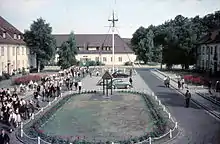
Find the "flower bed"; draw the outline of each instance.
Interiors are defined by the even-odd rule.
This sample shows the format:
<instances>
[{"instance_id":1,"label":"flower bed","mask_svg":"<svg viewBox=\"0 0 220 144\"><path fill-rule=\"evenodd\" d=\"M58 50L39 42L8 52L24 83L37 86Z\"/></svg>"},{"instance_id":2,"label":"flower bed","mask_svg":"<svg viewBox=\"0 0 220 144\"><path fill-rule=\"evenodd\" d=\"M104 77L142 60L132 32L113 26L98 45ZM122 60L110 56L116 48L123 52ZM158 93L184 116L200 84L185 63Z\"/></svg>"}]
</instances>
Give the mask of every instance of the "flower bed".
<instances>
[{"instance_id":1,"label":"flower bed","mask_svg":"<svg viewBox=\"0 0 220 144\"><path fill-rule=\"evenodd\" d=\"M204 85L205 83L205 82L204 78L200 76L186 75L183 77L186 83L198 85Z\"/></svg>"},{"instance_id":2,"label":"flower bed","mask_svg":"<svg viewBox=\"0 0 220 144\"><path fill-rule=\"evenodd\" d=\"M27 84L32 80L34 82L40 81L42 77L46 76L44 75L27 75L20 77L16 78L13 80L13 84L19 85L22 84Z\"/></svg>"},{"instance_id":3,"label":"flower bed","mask_svg":"<svg viewBox=\"0 0 220 144\"><path fill-rule=\"evenodd\" d=\"M41 125L45 123L57 110L61 107L73 96L74 96L79 94L73 94L65 97L43 114L31 124L28 126L27 124L24 128L25 133L32 137L38 137L38 136L45 141L55 144L64 144L72 142L73 143L78 143L80 142L89 144L96 143L109 143L107 142L93 142L87 141L84 139L82 140L81 141L79 137L68 136L70 137L55 136L51 136L46 134L40 129ZM155 138L153 137L158 137L165 133L168 123L168 122L162 115L161 111L158 110L157 106L153 100L148 96L145 94L137 92L129 92L139 95L143 96L146 102L146 104L148 108L153 119L155 120L154 127L153 131L145 134L143 136L137 137L133 137L127 140L122 141L118 141L118 143L125 143L129 144L133 142L135 143L138 142L143 141L149 138L150 137ZM96 91L87 91L89 92L84 92L87 93L96 93ZM120 91L123 92L128 92L126 91Z\"/></svg>"}]
</instances>

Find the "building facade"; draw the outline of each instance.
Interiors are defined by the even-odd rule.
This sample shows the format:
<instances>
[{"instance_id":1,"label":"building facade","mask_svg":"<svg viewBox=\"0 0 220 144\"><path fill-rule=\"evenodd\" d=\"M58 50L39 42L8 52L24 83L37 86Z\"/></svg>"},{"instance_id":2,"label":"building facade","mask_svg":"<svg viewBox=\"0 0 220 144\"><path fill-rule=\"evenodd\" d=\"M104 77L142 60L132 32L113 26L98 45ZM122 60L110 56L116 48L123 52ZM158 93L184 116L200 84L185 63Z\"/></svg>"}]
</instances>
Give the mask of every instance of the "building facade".
<instances>
[{"instance_id":1,"label":"building facade","mask_svg":"<svg viewBox=\"0 0 220 144\"><path fill-rule=\"evenodd\" d=\"M106 65L112 65L113 63L112 48L112 35L110 34L75 34L76 43L77 47L77 52L76 59L79 61L83 62L90 61L94 61L103 63ZM127 42L119 36L120 35L115 34L115 45L114 64L117 65L123 65L127 62L133 62L136 60L136 56L129 46ZM57 47L60 48L61 44L69 39L69 35L54 35L55 39L56 39ZM57 54L56 57L55 62L57 62L59 57Z\"/></svg>"},{"instance_id":2,"label":"building facade","mask_svg":"<svg viewBox=\"0 0 220 144\"><path fill-rule=\"evenodd\" d=\"M34 62L34 60L33 56L30 56L30 51L23 40L24 38L22 33L12 25L8 22L2 17L0 15L0 74L2 74L2 72L10 73L10 75L13 71L22 70L22 68L28 69Z\"/></svg>"},{"instance_id":3,"label":"building facade","mask_svg":"<svg viewBox=\"0 0 220 144\"><path fill-rule=\"evenodd\" d=\"M196 64L197 68L202 70L211 74L216 74L220 72L220 29L217 29L210 33L205 36L200 40L199 45L197 48L197 60Z\"/></svg>"}]
</instances>

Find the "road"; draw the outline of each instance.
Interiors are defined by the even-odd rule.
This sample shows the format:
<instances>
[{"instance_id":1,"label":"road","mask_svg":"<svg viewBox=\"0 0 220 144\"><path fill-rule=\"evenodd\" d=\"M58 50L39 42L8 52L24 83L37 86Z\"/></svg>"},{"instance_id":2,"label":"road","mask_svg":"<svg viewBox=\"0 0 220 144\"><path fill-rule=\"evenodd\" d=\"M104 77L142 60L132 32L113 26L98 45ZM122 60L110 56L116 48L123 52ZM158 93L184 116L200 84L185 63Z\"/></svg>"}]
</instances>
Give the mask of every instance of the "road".
<instances>
[{"instance_id":1,"label":"road","mask_svg":"<svg viewBox=\"0 0 220 144\"><path fill-rule=\"evenodd\" d=\"M190 104L190 108L185 108L184 97L175 90L174 90L170 88L165 88L163 84L163 82L153 75L150 71L150 69L145 68L139 68L141 69L136 69L136 70L140 75L151 90L155 92L155 93L164 105L166 105L169 110L174 118L176 119L179 124L181 133L172 143L179 144L219 144L220 142L220 121L217 120L205 112L204 109L200 108L193 103Z\"/></svg>"}]
</instances>

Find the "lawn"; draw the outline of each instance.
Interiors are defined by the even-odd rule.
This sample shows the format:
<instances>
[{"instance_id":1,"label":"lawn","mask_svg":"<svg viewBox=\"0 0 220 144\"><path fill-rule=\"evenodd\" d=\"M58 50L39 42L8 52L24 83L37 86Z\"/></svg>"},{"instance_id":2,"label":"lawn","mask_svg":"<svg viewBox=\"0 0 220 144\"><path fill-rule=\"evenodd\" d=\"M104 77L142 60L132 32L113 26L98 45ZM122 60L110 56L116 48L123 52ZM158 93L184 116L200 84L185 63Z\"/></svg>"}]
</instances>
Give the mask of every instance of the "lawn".
<instances>
[{"instance_id":1,"label":"lawn","mask_svg":"<svg viewBox=\"0 0 220 144\"><path fill-rule=\"evenodd\" d=\"M93 141L94 139L103 141L112 140L110 141L129 139L132 135L132 137L144 135L145 132L149 132L153 131L153 125L151 121L150 114L147 108L144 100L142 96L131 94L126 94L120 93L120 95L118 94L113 95L110 100L107 100L100 95L90 94L86 94L75 96L71 98L59 109L55 113L47 122L42 125L40 129L44 133L48 135L62 137L74 137L78 136L82 138L83 136L89 141Z\"/></svg>"}]
</instances>

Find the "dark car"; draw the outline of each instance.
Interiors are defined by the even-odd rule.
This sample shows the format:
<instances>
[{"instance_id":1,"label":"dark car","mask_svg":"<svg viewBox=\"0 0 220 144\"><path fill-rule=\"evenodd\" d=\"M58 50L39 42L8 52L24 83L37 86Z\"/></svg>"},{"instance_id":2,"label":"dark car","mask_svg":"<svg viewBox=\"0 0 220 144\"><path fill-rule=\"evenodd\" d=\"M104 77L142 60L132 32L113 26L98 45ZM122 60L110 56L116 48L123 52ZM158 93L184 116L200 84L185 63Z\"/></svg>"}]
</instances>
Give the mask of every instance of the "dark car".
<instances>
[{"instance_id":1,"label":"dark car","mask_svg":"<svg viewBox=\"0 0 220 144\"><path fill-rule=\"evenodd\" d=\"M119 71L115 72L111 75L115 78L128 78L129 76L129 75Z\"/></svg>"}]
</instances>

